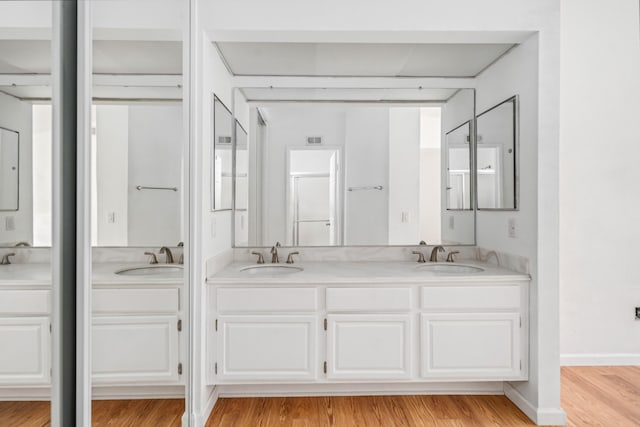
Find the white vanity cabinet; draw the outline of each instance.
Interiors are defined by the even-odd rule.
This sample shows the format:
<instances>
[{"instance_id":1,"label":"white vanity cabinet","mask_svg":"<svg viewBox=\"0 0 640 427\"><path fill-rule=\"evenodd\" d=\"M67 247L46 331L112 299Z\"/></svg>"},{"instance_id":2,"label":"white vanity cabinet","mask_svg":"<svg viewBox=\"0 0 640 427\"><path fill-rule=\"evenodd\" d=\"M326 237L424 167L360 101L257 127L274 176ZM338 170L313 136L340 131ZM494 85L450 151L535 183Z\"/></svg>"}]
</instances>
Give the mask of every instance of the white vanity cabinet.
<instances>
[{"instance_id":1,"label":"white vanity cabinet","mask_svg":"<svg viewBox=\"0 0 640 427\"><path fill-rule=\"evenodd\" d=\"M326 283L279 283L273 281L263 284L214 282L209 288L210 337L208 355L210 370L207 383L214 384L340 383L465 382L527 380L528 374L528 277L519 275L511 280L503 277L454 279L433 277L423 282L413 279L409 282L341 283L337 281Z\"/></svg>"},{"instance_id":2,"label":"white vanity cabinet","mask_svg":"<svg viewBox=\"0 0 640 427\"><path fill-rule=\"evenodd\" d=\"M0 344L2 348L0 352L0 387L10 387L48 385L50 381L51 359L51 335L49 315L51 307L51 292L47 289L11 288L0 289Z\"/></svg>"},{"instance_id":3,"label":"white vanity cabinet","mask_svg":"<svg viewBox=\"0 0 640 427\"><path fill-rule=\"evenodd\" d=\"M180 384L182 369L180 357L182 322L180 315L180 287L173 285L142 285L138 284L114 287L94 287L92 295L93 316L92 335L92 382L97 385L137 385Z\"/></svg>"},{"instance_id":4,"label":"white vanity cabinet","mask_svg":"<svg viewBox=\"0 0 640 427\"><path fill-rule=\"evenodd\" d=\"M317 378L318 328L319 318L316 312L318 308L318 294L315 288L288 288L284 287L262 288L245 287L241 288L218 288L215 297L219 314L215 322L217 357L214 369L220 382L272 381L311 381Z\"/></svg>"},{"instance_id":5,"label":"white vanity cabinet","mask_svg":"<svg viewBox=\"0 0 640 427\"><path fill-rule=\"evenodd\" d=\"M411 339L412 325L410 313L412 292L410 287L328 287L326 291L327 329L327 368L326 375L327 379L345 380L409 379L411 375L410 358L413 347Z\"/></svg>"},{"instance_id":6,"label":"white vanity cabinet","mask_svg":"<svg viewBox=\"0 0 640 427\"><path fill-rule=\"evenodd\" d=\"M480 285L453 284L449 286L429 286L421 288L420 323L420 355L421 377L429 379L488 380L526 379L526 357L527 342L523 338L528 335L522 332L526 324L528 300L526 286L516 284Z\"/></svg>"}]
</instances>

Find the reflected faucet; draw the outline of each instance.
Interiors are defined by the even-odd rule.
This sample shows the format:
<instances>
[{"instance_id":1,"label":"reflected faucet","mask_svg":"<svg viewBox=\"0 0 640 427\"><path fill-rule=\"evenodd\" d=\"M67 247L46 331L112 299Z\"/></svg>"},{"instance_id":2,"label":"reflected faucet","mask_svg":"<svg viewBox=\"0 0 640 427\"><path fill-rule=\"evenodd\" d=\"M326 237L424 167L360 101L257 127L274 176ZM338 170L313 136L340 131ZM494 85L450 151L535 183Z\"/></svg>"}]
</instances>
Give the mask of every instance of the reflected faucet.
<instances>
[{"instance_id":1,"label":"reflected faucet","mask_svg":"<svg viewBox=\"0 0 640 427\"><path fill-rule=\"evenodd\" d=\"M276 246L273 246L270 251L272 255L271 263L279 263L279 259L278 252L277 248L279 244L277 242Z\"/></svg>"},{"instance_id":2,"label":"reflected faucet","mask_svg":"<svg viewBox=\"0 0 640 427\"><path fill-rule=\"evenodd\" d=\"M438 252L445 252L445 250L443 246L439 245L436 245L432 250L429 261L432 262L438 262Z\"/></svg>"},{"instance_id":3,"label":"reflected faucet","mask_svg":"<svg viewBox=\"0 0 640 427\"><path fill-rule=\"evenodd\" d=\"M151 257L149 263L152 264L158 264L157 258L155 253L151 252L144 252L144 254Z\"/></svg>"},{"instance_id":4,"label":"reflected faucet","mask_svg":"<svg viewBox=\"0 0 640 427\"><path fill-rule=\"evenodd\" d=\"M4 255L3 256L0 262L0 265L10 265L11 263L8 257L15 256L15 253L9 253Z\"/></svg>"},{"instance_id":5,"label":"reflected faucet","mask_svg":"<svg viewBox=\"0 0 640 427\"><path fill-rule=\"evenodd\" d=\"M22 241L15 244L14 247L30 247L31 245L27 242Z\"/></svg>"},{"instance_id":6,"label":"reflected faucet","mask_svg":"<svg viewBox=\"0 0 640 427\"><path fill-rule=\"evenodd\" d=\"M160 248L159 253L161 254L165 254L166 258L165 257L165 262L166 264L170 264L174 263L173 255L171 251L168 247L164 246Z\"/></svg>"}]
</instances>

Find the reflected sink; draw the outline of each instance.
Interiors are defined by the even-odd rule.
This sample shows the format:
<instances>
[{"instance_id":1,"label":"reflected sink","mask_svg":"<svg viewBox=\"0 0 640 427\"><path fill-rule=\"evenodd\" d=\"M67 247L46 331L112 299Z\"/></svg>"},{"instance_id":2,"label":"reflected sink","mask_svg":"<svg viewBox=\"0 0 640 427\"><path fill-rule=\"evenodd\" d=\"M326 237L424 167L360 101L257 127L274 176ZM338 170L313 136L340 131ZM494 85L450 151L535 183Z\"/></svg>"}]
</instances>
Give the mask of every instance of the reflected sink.
<instances>
[{"instance_id":1,"label":"reflected sink","mask_svg":"<svg viewBox=\"0 0 640 427\"><path fill-rule=\"evenodd\" d=\"M259 265L254 265L246 267L240 269L240 271L247 274L256 275L284 275L296 273L304 270L303 268L295 266L287 265L282 265L263 264Z\"/></svg>"},{"instance_id":2,"label":"reflected sink","mask_svg":"<svg viewBox=\"0 0 640 427\"><path fill-rule=\"evenodd\" d=\"M465 274L478 273L484 271L484 269L480 267L473 266L460 264L450 263L431 263L429 264L424 264L417 267L419 270L442 274Z\"/></svg>"},{"instance_id":3,"label":"reflected sink","mask_svg":"<svg viewBox=\"0 0 640 427\"><path fill-rule=\"evenodd\" d=\"M160 264L158 265L153 265L141 267L128 268L116 271L114 274L128 276L159 276L175 278L176 277L182 277L183 273L183 267L178 265L168 265Z\"/></svg>"}]
</instances>

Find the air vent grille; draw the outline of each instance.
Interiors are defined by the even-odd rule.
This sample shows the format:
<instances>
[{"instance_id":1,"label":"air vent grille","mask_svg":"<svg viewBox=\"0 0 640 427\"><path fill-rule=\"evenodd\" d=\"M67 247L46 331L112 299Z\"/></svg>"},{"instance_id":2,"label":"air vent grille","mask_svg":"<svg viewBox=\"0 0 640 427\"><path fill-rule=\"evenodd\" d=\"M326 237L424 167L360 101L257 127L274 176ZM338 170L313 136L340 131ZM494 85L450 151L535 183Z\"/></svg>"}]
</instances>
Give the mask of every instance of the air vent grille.
<instances>
[{"instance_id":1,"label":"air vent grille","mask_svg":"<svg viewBox=\"0 0 640 427\"><path fill-rule=\"evenodd\" d=\"M309 136L311 137L307 137L307 145L321 145L322 143L322 137L318 136Z\"/></svg>"},{"instance_id":2,"label":"air vent grille","mask_svg":"<svg viewBox=\"0 0 640 427\"><path fill-rule=\"evenodd\" d=\"M232 140L231 136L219 136L218 139L218 144L225 145L231 145Z\"/></svg>"}]
</instances>

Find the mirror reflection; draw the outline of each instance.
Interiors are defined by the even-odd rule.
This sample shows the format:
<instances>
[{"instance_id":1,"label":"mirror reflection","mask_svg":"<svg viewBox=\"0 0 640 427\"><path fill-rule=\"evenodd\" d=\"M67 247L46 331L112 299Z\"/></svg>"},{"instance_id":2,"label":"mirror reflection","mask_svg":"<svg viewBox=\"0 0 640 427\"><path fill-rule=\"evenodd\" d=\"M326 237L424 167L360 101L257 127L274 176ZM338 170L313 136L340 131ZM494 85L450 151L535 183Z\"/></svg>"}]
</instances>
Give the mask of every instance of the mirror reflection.
<instances>
[{"instance_id":1,"label":"mirror reflection","mask_svg":"<svg viewBox=\"0 0 640 427\"><path fill-rule=\"evenodd\" d=\"M517 95L503 102L478 115L477 120L477 165L478 209L489 209L512 210L517 209Z\"/></svg>"},{"instance_id":2,"label":"mirror reflection","mask_svg":"<svg viewBox=\"0 0 640 427\"><path fill-rule=\"evenodd\" d=\"M227 210L232 209L232 189L233 183L232 164L233 146L232 142L233 122L232 113L217 96L214 95L214 139L212 149L212 154L213 158L212 165L212 211Z\"/></svg>"},{"instance_id":3,"label":"mirror reflection","mask_svg":"<svg viewBox=\"0 0 640 427\"><path fill-rule=\"evenodd\" d=\"M244 91L252 108L250 133L255 133L245 150L239 139L236 154L236 194L248 201L246 214L242 203L236 200L235 246L269 246L279 242L287 246L415 245L422 241L432 244L473 244L475 240L474 214L471 209L472 181L470 177L472 140L467 141L470 131L462 136L450 132L473 119L474 93L473 89L425 90L422 100L417 94L410 102L387 98L385 102L336 100L345 92L331 94L332 90L313 91L313 96L291 102L292 90L282 90L288 102L275 101L278 89L270 89L268 100L251 100L264 92L248 88ZM452 196L447 195L452 170L461 176L461 182ZM377 100L395 94L383 91L366 95ZM452 198L456 197L460 200L454 208ZM243 171L249 166L246 179Z\"/></svg>"},{"instance_id":4,"label":"mirror reflection","mask_svg":"<svg viewBox=\"0 0 640 427\"><path fill-rule=\"evenodd\" d=\"M0 185L0 211L18 211L19 184L18 182L19 172L19 133L8 129L0 128L0 181L3 185Z\"/></svg>"}]
</instances>

